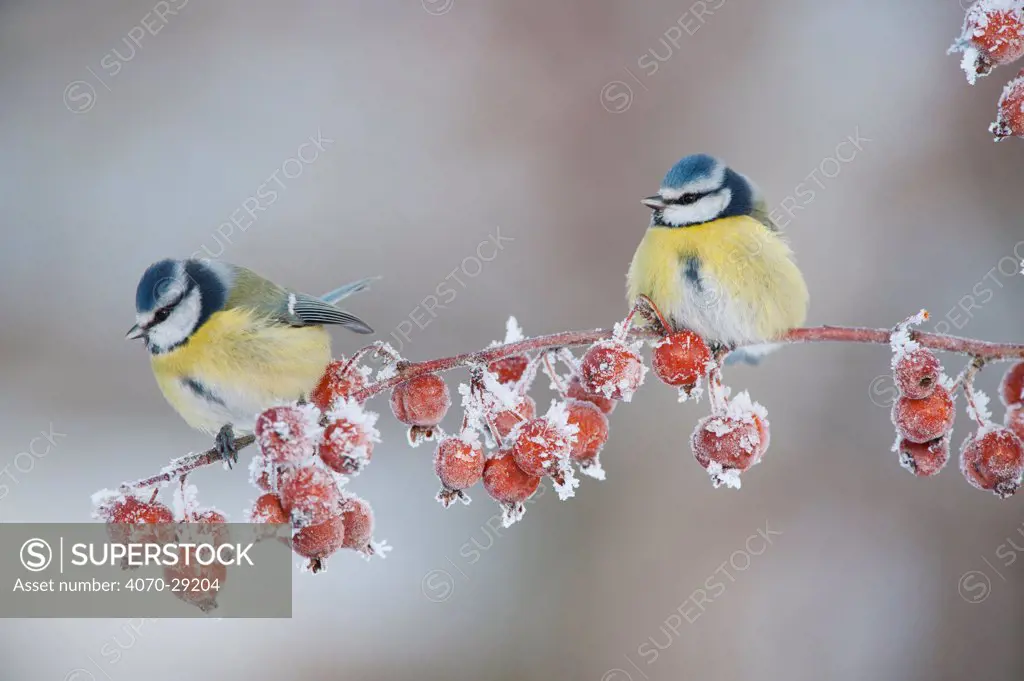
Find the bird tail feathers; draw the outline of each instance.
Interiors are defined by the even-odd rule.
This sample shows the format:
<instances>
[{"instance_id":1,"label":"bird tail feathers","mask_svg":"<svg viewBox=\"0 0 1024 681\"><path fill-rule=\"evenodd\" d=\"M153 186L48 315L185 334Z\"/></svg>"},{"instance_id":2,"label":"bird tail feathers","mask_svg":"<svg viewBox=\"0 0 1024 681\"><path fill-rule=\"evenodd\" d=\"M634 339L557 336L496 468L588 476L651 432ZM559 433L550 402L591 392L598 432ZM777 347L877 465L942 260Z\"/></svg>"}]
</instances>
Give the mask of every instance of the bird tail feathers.
<instances>
[{"instance_id":1,"label":"bird tail feathers","mask_svg":"<svg viewBox=\"0 0 1024 681\"><path fill-rule=\"evenodd\" d=\"M348 283L336 289L324 294L320 297L324 302L333 305L352 295L368 289L373 281L381 277L368 277Z\"/></svg>"}]
</instances>

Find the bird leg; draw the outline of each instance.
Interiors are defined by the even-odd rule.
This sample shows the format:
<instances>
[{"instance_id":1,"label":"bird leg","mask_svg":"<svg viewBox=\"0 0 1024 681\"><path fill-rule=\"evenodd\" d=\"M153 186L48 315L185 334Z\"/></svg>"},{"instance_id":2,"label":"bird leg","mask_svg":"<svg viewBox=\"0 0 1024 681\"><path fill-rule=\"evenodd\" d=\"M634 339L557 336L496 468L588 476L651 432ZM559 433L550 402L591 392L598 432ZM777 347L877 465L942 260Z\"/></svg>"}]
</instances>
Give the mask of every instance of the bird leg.
<instances>
[{"instance_id":1,"label":"bird leg","mask_svg":"<svg viewBox=\"0 0 1024 681\"><path fill-rule=\"evenodd\" d=\"M230 469L238 460L238 449L235 443L233 428L230 423L223 425L215 437L215 447L222 460L226 461Z\"/></svg>"},{"instance_id":2,"label":"bird leg","mask_svg":"<svg viewBox=\"0 0 1024 681\"><path fill-rule=\"evenodd\" d=\"M638 295L633 307L626 319L627 328L632 322L634 315L638 313L650 323L660 327L664 336L671 333L673 328L655 303L645 294Z\"/></svg>"},{"instance_id":3,"label":"bird leg","mask_svg":"<svg viewBox=\"0 0 1024 681\"><path fill-rule=\"evenodd\" d=\"M716 341L709 341L708 345L716 364L720 367L722 364L726 356L736 349L732 346Z\"/></svg>"}]
</instances>

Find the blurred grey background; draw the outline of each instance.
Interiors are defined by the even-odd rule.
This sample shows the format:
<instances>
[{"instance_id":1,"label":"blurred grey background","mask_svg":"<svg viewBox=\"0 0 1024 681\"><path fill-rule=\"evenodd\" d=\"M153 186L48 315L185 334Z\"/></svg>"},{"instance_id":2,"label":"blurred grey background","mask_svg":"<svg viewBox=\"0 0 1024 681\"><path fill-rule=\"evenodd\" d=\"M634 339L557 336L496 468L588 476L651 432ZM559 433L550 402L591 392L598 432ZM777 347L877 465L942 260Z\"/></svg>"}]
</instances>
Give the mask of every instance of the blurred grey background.
<instances>
[{"instance_id":1,"label":"blurred grey background","mask_svg":"<svg viewBox=\"0 0 1024 681\"><path fill-rule=\"evenodd\" d=\"M405 328L404 355L419 360L474 349L500 337L510 313L532 334L609 325L622 316L624 272L649 217L639 203L680 155L713 152L757 180L776 206L789 199L788 233L812 291L811 323L889 326L924 306L955 333L995 340L1024 340L1020 278L1009 259L1022 252L1019 140L993 145L986 130L1009 67L969 88L955 58L943 55L963 21L957 1L851 2L720 0L669 2L438 0L378 3L168 2L9 0L0 5L0 201L3 211L0 285L2 521L88 521L91 492L155 472L171 458L208 445L163 403L140 345L125 342L137 279L151 260L206 251L313 293L375 273L384 279L351 307L385 336ZM819 346L786 349L757 369L734 368L726 379L768 406L772 425L772 449L739 491L714 490L690 454L687 437L707 403L682 405L656 380L613 415L604 484L587 479L568 504L545 493L515 528L494 530L495 507L478 488L472 506L443 510L436 502L430 448L411 449L380 399L384 438L369 469L350 485L377 509L377 536L396 546L388 560L368 563L343 553L323 575L295 574L295 615L291 621L5 621L0 624L0 679L222 679L787 679L1020 679L1024 674L1024 563L1006 541L1024 547L1024 506L973 490L952 464L934 480L918 480L898 467L885 403L893 391L883 347ZM241 517L252 492L243 473L213 469L194 476L202 499ZM417 306L446 279L458 295L433 317ZM40 431L61 433L46 457L19 456ZM474 263L478 246L501 232L503 247L491 261ZM359 339L338 335L335 350L350 353ZM1000 371L988 370L981 384L991 391ZM961 416L956 446L969 428Z\"/></svg>"}]
</instances>

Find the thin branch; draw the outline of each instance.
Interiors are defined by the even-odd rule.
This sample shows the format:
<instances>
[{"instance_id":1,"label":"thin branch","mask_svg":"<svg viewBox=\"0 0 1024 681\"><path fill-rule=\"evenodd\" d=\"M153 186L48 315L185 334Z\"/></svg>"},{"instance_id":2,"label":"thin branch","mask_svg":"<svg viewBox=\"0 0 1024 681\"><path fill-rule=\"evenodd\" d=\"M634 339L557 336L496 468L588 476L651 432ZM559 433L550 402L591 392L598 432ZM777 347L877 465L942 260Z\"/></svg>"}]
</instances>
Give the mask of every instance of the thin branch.
<instances>
[{"instance_id":1,"label":"thin branch","mask_svg":"<svg viewBox=\"0 0 1024 681\"><path fill-rule=\"evenodd\" d=\"M121 485L122 490L135 490L161 484L165 484L194 470L223 460L219 450L215 447L198 454L190 454L174 460L158 474L148 478ZM251 445L255 440L255 435L246 435L234 439L235 450L239 451Z\"/></svg>"},{"instance_id":2,"label":"thin branch","mask_svg":"<svg viewBox=\"0 0 1024 681\"><path fill-rule=\"evenodd\" d=\"M372 383L352 394L351 398L359 402L363 402L400 384L422 375L443 372L461 367L480 366L511 356L579 346L587 346L613 337L613 329L597 329L589 331L572 331L546 335L444 358L400 365L392 376ZM921 345L934 350L971 356L984 362L1024 360L1024 344L1002 344L944 335L912 331L910 336ZM839 342L889 345L892 331L888 329L823 326L793 329L776 341L785 344L828 342ZM158 475L124 485L124 489L138 489L168 482L181 475L201 467L221 461L218 451L214 448L202 453L183 457L174 461ZM660 338L662 334L655 330L632 328L627 336L631 340L648 340ZM247 435L234 440L236 449L241 450L254 442L254 436Z\"/></svg>"},{"instance_id":3,"label":"thin branch","mask_svg":"<svg viewBox=\"0 0 1024 681\"><path fill-rule=\"evenodd\" d=\"M985 360L978 357L974 357L961 373L957 379L954 387L961 386L969 406L971 414L979 427L984 428L986 425L978 408L974 388L974 381L977 375L985 365Z\"/></svg>"}]
</instances>

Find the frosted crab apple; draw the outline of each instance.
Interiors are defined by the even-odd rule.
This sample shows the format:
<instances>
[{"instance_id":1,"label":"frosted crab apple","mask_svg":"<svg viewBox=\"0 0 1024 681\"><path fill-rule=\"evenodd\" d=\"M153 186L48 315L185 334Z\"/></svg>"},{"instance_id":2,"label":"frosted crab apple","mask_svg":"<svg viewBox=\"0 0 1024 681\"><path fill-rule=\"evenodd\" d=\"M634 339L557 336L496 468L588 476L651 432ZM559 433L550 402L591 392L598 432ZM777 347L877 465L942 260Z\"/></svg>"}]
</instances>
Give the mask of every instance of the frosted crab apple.
<instances>
[{"instance_id":1,"label":"frosted crab apple","mask_svg":"<svg viewBox=\"0 0 1024 681\"><path fill-rule=\"evenodd\" d=\"M986 76L997 66L1011 63L1024 55L1024 0L978 0L967 9L960 36L949 49L949 53L963 52L961 65L969 82L974 84L978 76Z\"/></svg>"},{"instance_id":2,"label":"frosted crab apple","mask_svg":"<svg viewBox=\"0 0 1024 681\"><path fill-rule=\"evenodd\" d=\"M374 413L365 411L361 405L350 399L339 399L334 402L334 407L326 416L327 424L319 450L320 459L335 472L351 474L360 472L370 461L375 443L381 442L380 435L375 426L378 416Z\"/></svg>"},{"instance_id":3,"label":"frosted crab apple","mask_svg":"<svg viewBox=\"0 0 1024 681\"><path fill-rule=\"evenodd\" d=\"M591 460L596 458L607 441L609 434L609 423L607 418L598 406L590 402L579 400L571 400L567 403L568 417L568 423L576 427L577 433L571 447L571 456L574 461L581 462Z\"/></svg>"},{"instance_id":4,"label":"frosted crab apple","mask_svg":"<svg viewBox=\"0 0 1024 681\"><path fill-rule=\"evenodd\" d=\"M621 341L611 340L594 344L583 357L580 368L582 383L587 392L615 400L629 402L643 381L646 369L639 354Z\"/></svg>"},{"instance_id":5,"label":"frosted crab apple","mask_svg":"<svg viewBox=\"0 0 1024 681\"><path fill-rule=\"evenodd\" d=\"M341 506L342 496L337 482L331 473L317 465L310 464L293 470L286 471L281 480L280 498L284 510L289 513L293 526L299 528L323 523L338 513Z\"/></svg>"},{"instance_id":6,"label":"frosted crab apple","mask_svg":"<svg viewBox=\"0 0 1024 681\"><path fill-rule=\"evenodd\" d=\"M514 355L489 363L488 370L495 374L501 384L510 385L514 385L521 379L529 364L529 358L524 355Z\"/></svg>"},{"instance_id":7,"label":"frosted crab apple","mask_svg":"<svg viewBox=\"0 0 1024 681\"><path fill-rule=\"evenodd\" d=\"M903 396L893 404L892 419L898 433L904 438L912 442L923 443L942 437L952 429L956 413L953 399L948 389L940 385L935 387L932 393L924 399L913 399Z\"/></svg>"},{"instance_id":8,"label":"frosted crab apple","mask_svg":"<svg viewBox=\"0 0 1024 681\"><path fill-rule=\"evenodd\" d=\"M420 427L430 427L438 425L444 417L451 403L450 393L444 380L438 374L426 374L412 379L395 387L391 395L391 405L393 413L399 421L408 425Z\"/></svg>"},{"instance_id":9,"label":"frosted crab apple","mask_svg":"<svg viewBox=\"0 0 1024 681\"><path fill-rule=\"evenodd\" d=\"M267 410L260 414L256 421L254 433L260 450L267 459L276 464L289 465L297 465L313 457L323 431L319 424L320 412L315 406L308 404L275 407Z\"/></svg>"},{"instance_id":10,"label":"frosted crab apple","mask_svg":"<svg viewBox=\"0 0 1024 681\"><path fill-rule=\"evenodd\" d=\"M367 383L366 368L357 366L350 361L340 358L329 363L323 375L313 390L310 396L311 401L323 412L330 410L336 400L348 398L357 391L365 388Z\"/></svg>"},{"instance_id":11,"label":"frosted crab apple","mask_svg":"<svg viewBox=\"0 0 1024 681\"><path fill-rule=\"evenodd\" d=\"M542 478L525 473L516 463L510 451L501 449L496 455L485 462L483 478L485 488L489 495L501 505L504 511L503 524L507 527L522 518L525 508L522 504L535 493Z\"/></svg>"},{"instance_id":12,"label":"frosted crab apple","mask_svg":"<svg viewBox=\"0 0 1024 681\"><path fill-rule=\"evenodd\" d=\"M344 546L346 531L343 517L340 513L322 523L302 528L293 534L292 541L292 548L295 553L310 560L308 568L314 573L322 571L325 567L324 562L326 558L335 553Z\"/></svg>"},{"instance_id":13,"label":"frosted crab apple","mask_svg":"<svg viewBox=\"0 0 1024 681\"><path fill-rule=\"evenodd\" d=\"M1014 494L1019 487L1024 476L1024 444L1010 429L989 425L972 434L964 441L961 451L961 470L966 479L977 488L991 491L1001 498L1006 498Z\"/></svg>"},{"instance_id":14,"label":"frosted crab apple","mask_svg":"<svg viewBox=\"0 0 1024 681\"><path fill-rule=\"evenodd\" d=\"M654 346L652 353L652 363L655 374L666 384L684 389L688 392L692 390L707 370L711 357L711 352L703 338L691 331L683 331L670 334Z\"/></svg>"},{"instance_id":15,"label":"frosted crab apple","mask_svg":"<svg viewBox=\"0 0 1024 681\"><path fill-rule=\"evenodd\" d=\"M741 486L739 475L761 461L769 445L769 425L767 413L761 405L752 401L744 391L731 401L725 413L706 417L699 422L691 437L691 444L696 461L709 473L716 488L723 485L737 489Z\"/></svg>"},{"instance_id":16,"label":"frosted crab apple","mask_svg":"<svg viewBox=\"0 0 1024 681\"><path fill-rule=\"evenodd\" d=\"M570 382L565 395L570 398L587 401L592 403L603 411L606 415L610 415L614 410L616 405L616 401L603 396L589 392L583 385L579 377L575 375Z\"/></svg>"},{"instance_id":17,"label":"frosted crab apple","mask_svg":"<svg viewBox=\"0 0 1024 681\"><path fill-rule=\"evenodd\" d=\"M1010 137L1024 137L1024 69L1017 76L1006 84L998 102L997 115L996 121L990 125L989 129L997 142Z\"/></svg>"},{"instance_id":18,"label":"frosted crab apple","mask_svg":"<svg viewBox=\"0 0 1024 681\"><path fill-rule=\"evenodd\" d=\"M540 417L527 422L518 429L512 452L516 464L526 473L533 476L541 476L555 471L558 460L564 460L570 456L572 443L575 439L575 434L568 434L547 417Z\"/></svg>"},{"instance_id":19,"label":"frosted crab apple","mask_svg":"<svg viewBox=\"0 0 1024 681\"><path fill-rule=\"evenodd\" d=\"M515 408L502 409L493 414L491 422L499 438L503 440L507 437L515 427L532 419L536 416L536 403L530 396L525 396Z\"/></svg>"},{"instance_id":20,"label":"frosted crab apple","mask_svg":"<svg viewBox=\"0 0 1024 681\"><path fill-rule=\"evenodd\" d=\"M915 400L927 398L932 394L939 383L942 368L936 356L928 350L923 348L917 348L897 356L894 362L894 375L896 384L902 396Z\"/></svg>"},{"instance_id":21,"label":"frosted crab apple","mask_svg":"<svg viewBox=\"0 0 1024 681\"><path fill-rule=\"evenodd\" d=\"M446 437L438 443L434 460L435 472L443 485L436 498L447 508L456 498L468 504L470 499L462 491L475 484L482 478L485 460L484 454L478 438L465 435L461 437Z\"/></svg>"},{"instance_id":22,"label":"frosted crab apple","mask_svg":"<svg viewBox=\"0 0 1024 681\"><path fill-rule=\"evenodd\" d=\"M250 510L248 515L250 522L254 523L269 524L289 524L289 516L282 506L280 498L277 494L269 492L260 496L254 503Z\"/></svg>"},{"instance_id":23,"label":"frosted crab apple","mask_svg":"<svg viewBox=\"0 0 1024 681\"><path fill-rule=\"evenodd\" d=\"M166 543L174 540L175 528L171 524L175 522L174 514L167 506L155 500L144 501L132 494L123 494L107 491L94 494L94 506L93 517L108 524L108 533L113 541L123 543L141 542Z\"/></svg>"},{"instance_id":24,"label":"frosted crab apple","mask_svg":"<svg viewBox=\"0 0 1024 681\"><path fill-rule=\"evenodd\" d=\"M365 500L354 495L349 495L345 500L343 508L343 518L346 530L342 546L351 549L361 552L366 558L377 553L379 547L374 545L372 538L372 534L374 526L374 515L370 504Z\"/></svg>"},{"instance_id":25,"label":"frosted crab apple","mask_svg":"<svg viewBox=\"0 0 1024 681\"><path fill-rule=\"evenodd\" d=\"M1000 386L1000 395L1004 405L1011 407L1024 405L1024 362L1020 362L1015 364L1005 373Z\"/></svg>"},{"instance_id":26,"label":"frosted crab apple","mask_svg":"<svg viewBox=\"0 0 1024 681\"><path fill-rule=\"evenodd\" d=\"M950 455L950 437L948 434L937 439L923 443L918 443L903 439L898 440L895 448L898 453L901 466L919 477L929 477L938 473L946 464Z\"/></svg>"}]
</instances>

